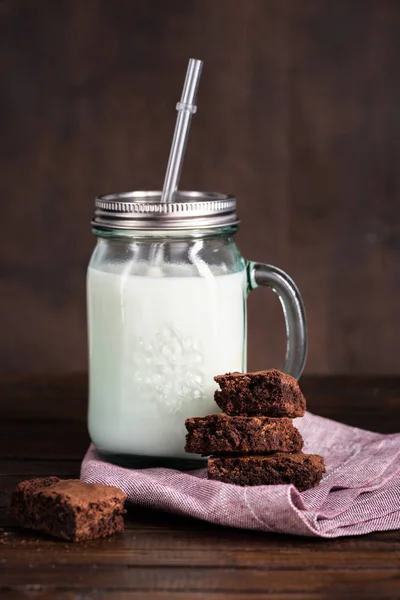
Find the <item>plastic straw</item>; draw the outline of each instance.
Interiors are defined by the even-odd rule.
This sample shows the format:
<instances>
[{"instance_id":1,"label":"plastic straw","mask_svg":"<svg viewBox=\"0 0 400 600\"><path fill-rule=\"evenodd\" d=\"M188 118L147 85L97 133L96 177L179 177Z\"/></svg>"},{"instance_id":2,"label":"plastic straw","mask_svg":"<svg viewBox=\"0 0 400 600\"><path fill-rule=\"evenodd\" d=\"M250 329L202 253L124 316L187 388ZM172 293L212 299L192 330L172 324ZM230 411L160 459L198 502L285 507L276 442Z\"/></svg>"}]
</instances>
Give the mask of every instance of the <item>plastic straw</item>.
<instances>
[{"instance_id":1,"label":"plastic straw","mask_svg":"<svg viewBox=\"0 0 400 600\"><path fill-rule=\"evenodd\" d=\"M195 102L198 87L203 64L202 60L190 59L188 66L181 99L176 106L178 112L176 124L167 167L161 200L163 202L172 202L174 194L178 187L191 120L192 115L196 112L197 108Z\"/></svg>"}]
</instances>

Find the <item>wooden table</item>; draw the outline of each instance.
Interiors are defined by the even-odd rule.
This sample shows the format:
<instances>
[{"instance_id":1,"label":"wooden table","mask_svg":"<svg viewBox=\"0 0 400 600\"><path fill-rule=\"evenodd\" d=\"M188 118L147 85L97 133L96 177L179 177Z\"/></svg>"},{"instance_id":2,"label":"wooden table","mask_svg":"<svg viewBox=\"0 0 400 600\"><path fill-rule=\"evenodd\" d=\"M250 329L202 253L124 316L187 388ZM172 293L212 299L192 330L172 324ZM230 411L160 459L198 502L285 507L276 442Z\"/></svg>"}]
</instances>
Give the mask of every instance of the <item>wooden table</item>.
<instances>
[{"instance_id":1,"label":"wooden table","mask_svg":"<svg viewBox=\"0 0 400 600\"><path fill-rule=\"evenodd\" d=\"M394 598L400 596L400 532L377 533L359 537L324 540L276 535L224 528L193 520L136 508L129 509L125 533L112 538L80 544L65 543L15 528L9 521L6 508L10 492L18 481L28 478L53 474L63 477L78 477L81 459L88 444L85 421L87 392L85 376L53 377L3 377L0 381L0 556L0 599L26 598L84 600L99 598L111 600L135 599L170 600L177 598L215 600L225 598L236 600L264 598L268 597L291 600L332 599L349 595L355 598ZM400 431L400 378L328 378L306 377L301 381L311 411L355 425L383 432Z\"/></svg>"}]
</instances>

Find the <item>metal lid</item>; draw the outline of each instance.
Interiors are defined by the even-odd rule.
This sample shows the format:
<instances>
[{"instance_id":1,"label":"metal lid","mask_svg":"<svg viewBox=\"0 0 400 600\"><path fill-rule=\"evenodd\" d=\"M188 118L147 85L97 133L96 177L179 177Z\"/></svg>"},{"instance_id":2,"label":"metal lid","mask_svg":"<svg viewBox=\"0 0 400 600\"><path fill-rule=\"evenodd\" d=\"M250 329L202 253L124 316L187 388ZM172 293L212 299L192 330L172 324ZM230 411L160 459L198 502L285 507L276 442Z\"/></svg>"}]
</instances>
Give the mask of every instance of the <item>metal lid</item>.
<instances>
[{"instance_id":1,"label":"metal lid","mask_svg":"<svg viewBox=\"0 0 400 600\"><path fill-rule=\"evenodd\" d=\"M235 225L239 222L236 212L236 198L231 195L214 192L182 191L177 192L172 203L161 203L161 191L134 191L130 192L98 196L95 200L95 213L92 225L103 228L145 230L207 229Z\"/></svg>"}]
</instances>

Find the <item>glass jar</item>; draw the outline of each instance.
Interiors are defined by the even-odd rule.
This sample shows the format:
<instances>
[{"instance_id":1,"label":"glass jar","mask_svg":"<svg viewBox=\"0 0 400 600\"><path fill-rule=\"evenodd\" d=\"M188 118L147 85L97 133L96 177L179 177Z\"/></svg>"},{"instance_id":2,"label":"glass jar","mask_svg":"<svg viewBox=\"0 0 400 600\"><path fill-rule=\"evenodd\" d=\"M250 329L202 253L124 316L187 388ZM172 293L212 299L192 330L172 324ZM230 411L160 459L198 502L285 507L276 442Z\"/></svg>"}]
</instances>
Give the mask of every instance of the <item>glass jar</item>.
<instances>
[{"instance_id":1,"label":"glass jar","mask_svg":"<svg viewBox=\"0 0 400 600\"><path fill-rule=\"evenodd\" d=\"M185 453L185 418L219 412L213 398L217 386L213 378L221 373L246 370L246 298L249 291L260 285L270 286L279 294L284 311L287 333L287 354L283 370L299 378L306 358L306 328L304 311L300 295L293 281L276 267L245 261L235 243L234 235L238 227L235 198L224 194L195 192L178 192L173 204L160 203L160 192L133 192L97 198L93 230L98 239L89 265L87 281L89 348L89 433L98 450L114 461L135 466L166 465L187 467L199 465L199 457Z\"/></svg>"}]
</instances>

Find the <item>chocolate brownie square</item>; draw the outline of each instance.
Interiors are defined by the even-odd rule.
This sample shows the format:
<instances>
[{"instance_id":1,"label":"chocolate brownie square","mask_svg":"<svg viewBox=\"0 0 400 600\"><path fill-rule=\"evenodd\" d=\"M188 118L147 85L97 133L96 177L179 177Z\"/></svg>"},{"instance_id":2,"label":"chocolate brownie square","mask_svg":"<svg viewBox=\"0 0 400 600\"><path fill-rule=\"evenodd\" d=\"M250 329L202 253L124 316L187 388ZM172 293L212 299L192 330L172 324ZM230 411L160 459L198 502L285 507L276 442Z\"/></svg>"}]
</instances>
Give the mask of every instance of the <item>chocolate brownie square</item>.
<instances>
[{"instance_id":1,"label":"chocolate brownie square","mask_svg":"<svg viewBox=\"0 0 400 600\"><path fill-rule=\"evenodd\" d=\"M215 392L215 401L222 411L229 415L266 416L275 417L302 417L306 409L306 401L297 382L294 378L275 369L249 373L243 373L235 372L217 376L213 379L219 384L221 389Z\"/></svg>"},{"instance_id":2,"label":"chocolate brownie square","mask_svg":"<svg viewBox=\"0 0 400 600\"><path fill-rule=\"evenodd\" d=\"M187 430L185 452L200 454L204 456L228 453L249 453L294 452L300 451L303 445L303 441L300 432L294 427L291 419L284 418L229 416L223 414L214 414L203 417L188 418L185 423Z\"/></svg>"},{"instance_id":3,"label":"chocolate brownie square","mask_svg":"<svg viewBox=\"0 0 400 600\"><path fill-rule=\"evenodd\" d=\"M292 484L301 492L317 485L320 481L325 470L324 460L321 456L299 453L294 454L278 453L270 455L257 455L213 457L208 460L208 479L244 486Z\"/></svg>"},{"instance_id":4,"label":"chocolate brownie square","mask_svg":"<svg viewBox=\"0 0 400 600\"><path fill-rule=\"evenodd\" d=\"M81 541L104 537L123 530L124 526L123 517L126 494L117 488L98 484L90 484L77 480L61 480L55 476L24 481L17 486L12 495L10 510L17 523L21 526L49 534L69 541Z\"/></svg>"}]
</instances>

